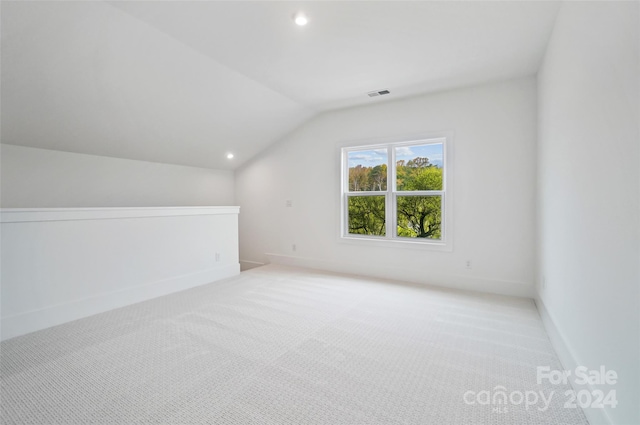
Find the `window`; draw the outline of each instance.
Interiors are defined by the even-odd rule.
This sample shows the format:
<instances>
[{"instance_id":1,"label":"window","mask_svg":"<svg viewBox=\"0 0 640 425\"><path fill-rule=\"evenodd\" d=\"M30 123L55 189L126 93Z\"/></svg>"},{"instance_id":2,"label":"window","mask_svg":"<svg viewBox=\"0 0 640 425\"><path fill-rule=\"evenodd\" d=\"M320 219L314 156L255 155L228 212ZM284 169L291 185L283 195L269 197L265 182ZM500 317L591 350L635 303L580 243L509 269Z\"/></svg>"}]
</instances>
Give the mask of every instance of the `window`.
<instances>
[{"instance_id":1,"label":"window","mask_svg":"<svg viewBox=\"0 0 640 425\"><path fill-rule=\"evenodd\" d=\"M342 237L348 239L422 243L443 246L447 245L447 212L446 173L449 168L447 161L447 137L438 137L404 142L342 147Z\"/></svg>"}]
</instances>

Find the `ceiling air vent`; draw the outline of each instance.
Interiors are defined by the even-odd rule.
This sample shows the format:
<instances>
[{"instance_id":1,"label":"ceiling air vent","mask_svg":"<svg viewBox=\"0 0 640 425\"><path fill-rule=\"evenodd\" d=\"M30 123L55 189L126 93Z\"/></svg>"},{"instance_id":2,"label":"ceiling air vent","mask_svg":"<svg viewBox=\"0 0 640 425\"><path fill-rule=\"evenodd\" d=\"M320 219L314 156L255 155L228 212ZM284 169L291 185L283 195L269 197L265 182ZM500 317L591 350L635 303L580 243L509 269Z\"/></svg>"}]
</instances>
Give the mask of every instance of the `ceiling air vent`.
<instances>
[{"instance_id":1,"label":"ceiling air vent","mask_svg":"<svg viewBox=\"0 0 640 425\"><path fill-rule=\"evenodd\" d=\"M373 91L366 94L370 97L373 97L390 94L390 91L385 89L386 90Z\"/></svg>"}]
</instances>

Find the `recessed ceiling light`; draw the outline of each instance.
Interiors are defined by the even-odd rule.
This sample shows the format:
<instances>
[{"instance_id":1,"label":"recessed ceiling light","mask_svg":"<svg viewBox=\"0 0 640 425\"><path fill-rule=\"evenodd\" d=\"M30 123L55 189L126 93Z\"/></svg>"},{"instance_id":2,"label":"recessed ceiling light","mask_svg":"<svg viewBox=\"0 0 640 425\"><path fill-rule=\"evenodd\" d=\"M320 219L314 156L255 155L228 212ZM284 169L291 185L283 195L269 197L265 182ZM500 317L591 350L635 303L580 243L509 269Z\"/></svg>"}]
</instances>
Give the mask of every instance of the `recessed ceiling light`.
<instances>
[{"instance_id":1,"label":"recessed ceiling light","mask_svg":"<svg viewBox=\"0 0 640 425\"><path fill-rule=\"evenodd\" d=\"M293 18L294 22L299 26L304 26L308 23L308 19L305 14L301 13L303 12L299 12L295 14L294 13Z\"/></svg>"},{"instance_id":2,"label":"recessed ceiling light","mask_svg":"<svg viewBox=\"0 0 640 425\"><path fill-rule=\"evenodd\" d=\"M233 159L234 157L235 156L231 153L229 153L226 155L227 159Z\"/></svg>"}]
</instances>

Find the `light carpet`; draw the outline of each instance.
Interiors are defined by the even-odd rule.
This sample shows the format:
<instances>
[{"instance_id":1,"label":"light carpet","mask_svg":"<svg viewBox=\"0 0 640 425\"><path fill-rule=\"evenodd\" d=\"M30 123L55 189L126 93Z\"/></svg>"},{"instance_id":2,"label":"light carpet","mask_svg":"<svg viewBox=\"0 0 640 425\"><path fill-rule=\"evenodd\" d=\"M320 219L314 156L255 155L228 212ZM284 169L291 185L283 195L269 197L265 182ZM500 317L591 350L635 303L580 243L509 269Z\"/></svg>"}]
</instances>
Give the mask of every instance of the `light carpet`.
<instances>
[{"instance_id":1,"label":"light carpet","mask_svg":"<svg viewBox=\"0 0 640 425\"><path fill-rule=\"evenodd\" d=\"M564 408L566 386L536 382L536 366L561 369L532 300L493 296L271 265L241 273L239 277L195 288L5 341L0 345L2 423L9 424L370 424L505 424L568 425L588 423L581 409ZM542 400L533 405L520 400L518 393L533 399L533 392L554 393L546 410ZM502 390L508 395L506 401L493 395Z\"/></svg>"}]
</instances>

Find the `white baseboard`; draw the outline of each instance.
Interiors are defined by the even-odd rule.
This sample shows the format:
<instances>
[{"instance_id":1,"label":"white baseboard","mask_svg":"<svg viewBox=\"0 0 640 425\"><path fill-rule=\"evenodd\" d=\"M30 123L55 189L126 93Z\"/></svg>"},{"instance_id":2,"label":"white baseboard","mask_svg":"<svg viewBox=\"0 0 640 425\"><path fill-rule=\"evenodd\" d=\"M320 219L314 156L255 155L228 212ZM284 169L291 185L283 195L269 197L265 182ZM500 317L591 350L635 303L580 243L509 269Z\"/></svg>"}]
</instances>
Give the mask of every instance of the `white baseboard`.
<instances>
[{"instance_id":1,"label":"white baseboard","mask_svg":"<svg viewBox=\"0 0 640 425\"><path fill-rule=\"evenodd\" d=\"M430 273L426 274L395 266L374 264L361 264L350 262L340 262L268 253L266 255L270 262L276 264L303 267L342 273L404 281L456 289L527 298L533 298L534 290L533 285L528 285L523 282L511 281L466 275Z\"/></svg>"},{"instance_id":2,"label":"white baseboard","mask_svg":"<svg viewBox=\"0 0 640 425\"><path fill-rule=\"evenodd\" d=\"M71 302L24 313L2 319L0 324L1 330L1 341L93 315L191 288L238 275L240 271L240 265L236 263L224 266L161 280L146 284Z\"/></svg>"},{"instance_id":3,"label":"white baseboard","mask_svg":"<svg viewBox=\"0 0 640 425\"><path fill-rule=\"evenodd\" d=\"M541 317L547 334L564 370L572 371L572 375L569 377L569 381L575 391L586 390L593 394L595 387L588 385L579 385L571 378L575 378L573 371L582 364L575 355L564 336L553 320L540 297L535 297L534 301ZM610 425L613 423L604 408L588 408L583 410L590 425Z\"/></svg>"},{"instance_id":4,"label":"white baseboard","mask_svg":"<svg viewBox=\"0 0 640 425\"><path fill-rule=\"evenodd\" d=\"M265 263L247 260L243 260L241 259L239 260L240 264L240 268L242 272L248 270L265 265Z\"/></svg>"}]
</instances>

